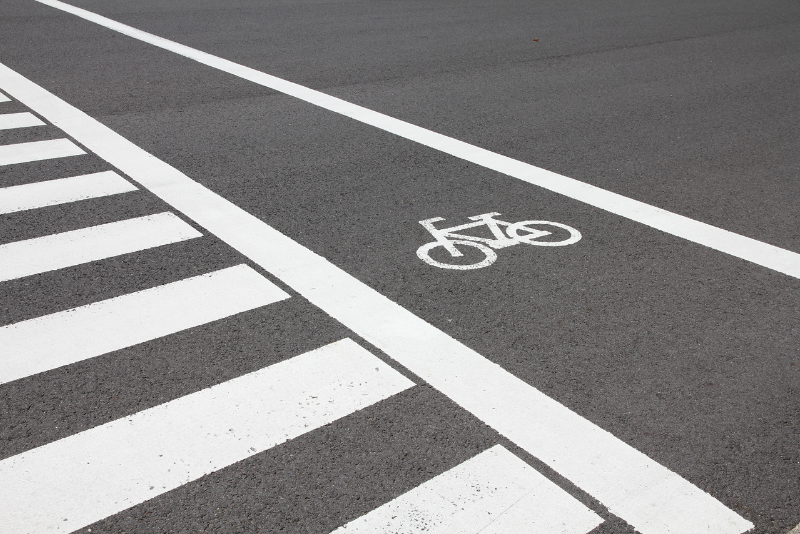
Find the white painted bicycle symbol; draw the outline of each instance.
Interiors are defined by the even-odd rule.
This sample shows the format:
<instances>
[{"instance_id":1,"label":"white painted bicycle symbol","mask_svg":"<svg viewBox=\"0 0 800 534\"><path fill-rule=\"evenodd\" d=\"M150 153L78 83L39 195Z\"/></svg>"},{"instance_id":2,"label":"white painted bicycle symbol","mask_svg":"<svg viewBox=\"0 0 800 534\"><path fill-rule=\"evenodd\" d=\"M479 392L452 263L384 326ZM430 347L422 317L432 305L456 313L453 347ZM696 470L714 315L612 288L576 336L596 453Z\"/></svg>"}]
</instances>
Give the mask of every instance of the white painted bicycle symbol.
<instances>
[{"instance_id":1,"label":"white painted bicycle symbol","mask_svg":"<svg viewBox=\"0 0 800 534\"><path fill-rule=\"evenodd\" d=\"M523 243L538 246L564 246L576 243L582 237L579 231L567 225L550 221L530 220L511 223L493 218L501 214L494 212L468 217L473 222L446 228L436 229L433 224L446 219L439 217L418 221L421 225L433 235L435 241L422 245L417 251L417 256L428 265L446 269L468 270L486 267L496 262L497 256L493 249L500 249ZM453 258L463 257L464 253L459 250L458 246L477 248L482 254L483 260L469 264L444 263L433 258L430 253L438 247L442 247ZM494 238L484 238L455 232L476 228L486 225ZM555 233L564 234L563 230L568 234L563 239L543 241L539 239ZM541 226L562 229L551 231L539 229ZM505 234L501 228L505 226Z\"/></svg>"}]
</instances>

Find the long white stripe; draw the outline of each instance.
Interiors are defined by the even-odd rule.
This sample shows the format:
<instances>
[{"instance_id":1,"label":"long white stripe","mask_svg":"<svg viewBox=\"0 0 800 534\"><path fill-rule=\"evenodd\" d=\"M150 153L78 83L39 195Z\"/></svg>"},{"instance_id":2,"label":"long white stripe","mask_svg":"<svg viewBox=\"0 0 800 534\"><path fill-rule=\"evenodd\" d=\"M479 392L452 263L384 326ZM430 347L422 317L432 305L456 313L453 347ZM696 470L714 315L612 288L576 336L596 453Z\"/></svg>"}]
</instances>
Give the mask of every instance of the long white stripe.
<instances>
[{"instance_id":1,"label":"long white stripe","mask_svg":"<svg viewBox=\"0 0 800 534\"><path fill-rule=\"evenodd\" d=\"M335 534L452 534L585 534L599 525L603 519L499 444L465 462L417 487L405 494L334 531Z\"/></svg>"},{"instance_id":2,"label":"long white stripe","mask_svg":"<svg viewBox=\"0 0 800 534\"><path fill-rule=\"evenodd\" d=\"M286 299L290 296L245 264L221 270L68 310L0 327L0 383L4 383L121 349Z\"/></svg>"},{"instance_id":3,"label":"long white stripe","mask_svg":"<svg viewBox=\"0 0 800 534\"><path fill-rule=\"evenodd\" d=\"M58 158L81 155L86 153L82 149L67 139L50 140L21 143L9 145L4 145L0 146L0 165L6 165Z\"/></svg>"},{"instance_id":4,"label":"long white stripe","mask_svg":"<svg viewBox=\"0 0 800 534\"><path fill-rule=\"evenodd\" d=\"M671 234L800 279L800 254L694 220L600 188L466 143L273 76L122 24L107 18L56 0L36 0L42 3L217 69L300 99L323 108L482 166ZM22 95L14 94L16 98L25 101Z\"/></svg>"},{"instance_id":5,"label":"long white stripe","mask_svg":"<svg viewBox=\"0 0 800 534\"><path fill-rule=\"evenodd\" d=\"M644 534L740 534L753 526L703 491L519 379L255 217L131 143L99 122L6 67L0 64L0 86L77 139L133 179L277 277L320 308L376 346L456 402L606 505L610 510Z\"/></svg>"},{"instance_id":6,"label":"long white stripe","mask_svg":"<svg viewBox=\"0 0 800 534\"><path fill-rule=\"evenodd\" d=\"M0 130L11 129L44 125L45 123L32 114L27 112L23 112L19 113L0 114Z\"/></svg>"},{"instance_id":7,"label":"long white stripe","mask_svg":"<svg viewBox=\"0 0 800 534\"><path fill-rule=\"evenodd\" d=\"M136 187L113 171L104 171L96 173L8 187L0 189L0 214L22 211L122 193L136 191Z\"/></svg>"},{"instance_id":8,"label":"long white stripe","mask_svg":"<svg viewBox=\"0 0 800 534\"><path fill-rule=\"evenodd\" d=\"M37 238L0 245L0 282L108 258L199 237L201 233L172 213L166 212L158 214L135 218Z\"/></svg>"},{"instance_id":9,"label":"long white stripe","mask_svg":"<svg viewBox=\"0 0 800 534\"><path fill-rule=\"evenodd\" d=\"M2 93L0 93L0 102L6 102L10 101L10 100L7 96Z\"/></svg>"},{"instance_id":10,"label":"long white stripe","mask_svg":"<svg viewBox=\"0 0 800 534\"><path fill-rule=\"evenodd\" d=\"M411 382L348 338L261 370L12 457L0 462L0 524L6 534L43 534L53 532L71 532L325 425L413 386Z\"/></svg>"}]
</instances>

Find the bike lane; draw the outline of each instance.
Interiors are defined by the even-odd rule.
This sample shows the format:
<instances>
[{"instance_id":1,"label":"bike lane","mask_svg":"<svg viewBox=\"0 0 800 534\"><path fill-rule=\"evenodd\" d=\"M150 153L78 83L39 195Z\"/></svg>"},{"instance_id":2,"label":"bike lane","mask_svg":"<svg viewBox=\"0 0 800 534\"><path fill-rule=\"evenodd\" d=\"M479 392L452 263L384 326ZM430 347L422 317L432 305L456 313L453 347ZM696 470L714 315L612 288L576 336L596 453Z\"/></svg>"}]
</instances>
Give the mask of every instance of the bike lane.
<instances>
[{"instance_id":1,"label":"bike lane","mask_svg":"<svg viewBox=\"0 0 800 534\"><path fill-rule=\"evenodd\" d=\"M795 519L798 474L796 402L791 395L797 376L797 280L702 247L371 128L278 95L172 109L98 116L105 124L325 258L399 304L710 493L767 532L780 532ZM581 231L582 240L568 247L533 247L524 244L499 250L495 264L472 271L442 270L421 262L415 251L432 238L417 221L444 216L448 225L467 222L469 216L498 211L506 221L545 220L567 224ZM47 87L69 101L68 88Z\"/></svg>"}]
</instances>

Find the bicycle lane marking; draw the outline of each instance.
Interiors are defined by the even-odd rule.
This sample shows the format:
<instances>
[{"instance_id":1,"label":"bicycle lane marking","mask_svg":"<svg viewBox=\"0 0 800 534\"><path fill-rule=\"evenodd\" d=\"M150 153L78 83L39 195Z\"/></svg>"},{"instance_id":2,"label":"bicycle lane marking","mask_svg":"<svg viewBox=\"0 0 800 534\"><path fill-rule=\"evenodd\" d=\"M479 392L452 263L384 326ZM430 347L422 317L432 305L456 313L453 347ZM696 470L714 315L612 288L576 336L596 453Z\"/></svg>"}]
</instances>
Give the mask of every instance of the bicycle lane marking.
<instances>
[{"instance_id":1,"label":"bicycle lane marking","mask_svg":"<svg viewBox=\"0 0 800 534\"><path fill-rule=\"evenodd\" d=\"M300 85L137 29L83 9L55 0L35 0L41 3L66 12L131 37L194 60L200 63L280 92L478 165L496 171L673 235L800 279L800 254L698 221L612 192L478 147Z\"/></svg>"},{"instance_id":2,"label":"bicycle lane marking","mask_svg":"<svg viewBox=\"0 0 800 534\"><path fill-rule=\"evenodd\" d=\"M417 251L417 256L424 262L431 266L448 269L467 270L482 268L493 264L498 257L492 249L500 249L524 243L541 246L563 246L575 243L581 239L580 231L566 225L549 221L525 220L512 223L492 218L502 214L495 212L468 217L473 222L445 228L436 228L434 223L446 220L441 217L422 220L418 222L434 237L434 241L420 246ZM470 264L444 263L434 259L429 252L441 245L454 259L465 255L454 245L459 245L477 248L484 256L484 260ZM551 236L552 232L529 227L537 225L543 225L568 231L568 238L559 240L541 241L537 238ZM458 231L472 229L484 226L488 228L494 238L478 237L473 235L454 233ZM505 225L507 234L500 229ZM523 235L519 235L520 230L527 232Z\"/></svg>"},{"instance_id":3,"label":"bicycle lane marking","mask_svg":"<svg viewBox=\"0 0 800 534\"><path fill-rule=\"evenodd\" d=\"M94 119L0 63L0 87L150 191L287 284L312 303L387 354L468 411L564 476L643 534L740 534L754 526L715 498L505 370L278 231L127 140Z\"/></svg>"}]
</instances>

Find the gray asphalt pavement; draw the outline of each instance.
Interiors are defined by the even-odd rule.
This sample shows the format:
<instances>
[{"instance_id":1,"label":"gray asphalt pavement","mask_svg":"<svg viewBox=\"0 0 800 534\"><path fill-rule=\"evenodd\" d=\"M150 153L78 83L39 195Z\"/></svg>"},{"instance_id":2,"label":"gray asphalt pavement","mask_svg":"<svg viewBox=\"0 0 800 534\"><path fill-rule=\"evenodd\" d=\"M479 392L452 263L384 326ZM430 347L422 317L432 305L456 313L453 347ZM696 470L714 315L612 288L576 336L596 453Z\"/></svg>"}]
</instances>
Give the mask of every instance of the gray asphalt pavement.
<instances>
[{"instance_id":1,"label":"gray asphalt pavement","mask_svg":"<svg viewBox=\"0 0 800 534\"><path fill-rule=\"evenodd\" d=\"M800 522L800 279L677 237L252 83L31 0L1 0L0 5L0 62L14 70L305 247L707 493L754 525L753 533L786 534ZM793 0L741 1L456 2L164 1L111 2L71 0L72 5L491 151L800 254L800 4ZM79 532L331 532L498 443L523 459L604 519L592 534L633 533L634 528L586 490L468 411L218 237L206 231L197 239L0 283L0 326L16 323L246 262L292 296L288 300L0 385L0 461L349 337L418 385L411 389L93 524ZM503 221L550 220L578 229L583 239L566 247L515 246L497 250L494 264L475 270L440 269L420 261L416 249L433 239L418 221L443 216L441 226L467 223L468 217L495 211ZM166 202L145 191L0 215L0 245L170 210ZM0 167L0 188L113 169L102 157L91 154ZM56 126L0 130L1 145L64 137ZM0 113L31 111L15 98L0 105Z\"/></svg>"}]
</instances>

